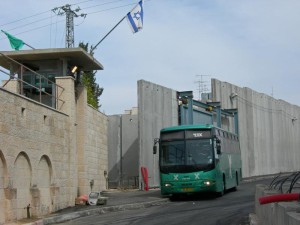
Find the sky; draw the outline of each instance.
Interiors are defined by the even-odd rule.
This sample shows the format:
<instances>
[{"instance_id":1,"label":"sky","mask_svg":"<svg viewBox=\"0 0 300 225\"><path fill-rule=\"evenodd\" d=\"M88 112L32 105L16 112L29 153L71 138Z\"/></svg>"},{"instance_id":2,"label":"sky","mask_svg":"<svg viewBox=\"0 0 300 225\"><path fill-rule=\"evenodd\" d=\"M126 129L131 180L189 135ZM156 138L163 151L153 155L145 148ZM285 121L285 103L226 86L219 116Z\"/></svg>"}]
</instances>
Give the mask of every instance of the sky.
<instances>
[{"instance_id":1,"label":"sky","mask_svg":"<svg viewBox=\"0 0 300 225\"><path fill-rule=\"evenodd\" d=\"M223 81L231 83L240 87L248 87L256 91L272 96L276 99L281 99L295 105L300 105L300 0L158 0L144 0L144 25L142 30L134 35L125 19L96 49L94 57L104 66L104 70L96 72L96 82L105 89L100 98L100 111L108 115L121 114L126 110L137 107L137 81L141 79L179 91L194 91L194 98L199 100L199 91L204 90L210 91L210 79L214 78ZM138 2L138 0L22 0L1 1L0 29L8 32L37 49L65 47L65 15L59 16L51 10L70 3L73 10L80 8L79 14L88 14L84 17L74 17L74 31L75 47L81 41L94 45L100 41ZM0 51L8 51L12 50L6 37L1 31L0 38ZM0 73L0 79L7 79L4 75ZM23 50L30 49L24 45ZM200 88L200 83L205 86Z\"/></svg>"}]
</instances>

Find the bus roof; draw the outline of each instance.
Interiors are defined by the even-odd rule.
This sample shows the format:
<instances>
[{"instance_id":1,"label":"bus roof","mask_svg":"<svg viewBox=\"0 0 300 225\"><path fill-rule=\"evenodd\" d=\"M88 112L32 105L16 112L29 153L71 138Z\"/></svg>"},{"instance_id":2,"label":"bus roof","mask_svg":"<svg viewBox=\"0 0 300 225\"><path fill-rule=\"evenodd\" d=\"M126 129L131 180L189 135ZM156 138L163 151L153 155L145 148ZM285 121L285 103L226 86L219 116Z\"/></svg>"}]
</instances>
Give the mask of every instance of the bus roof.
<instances>
[{"instance_id":1,"label":"bus roof","mask_svg":"<svg viewBox=\"0 0 300 225\"><path fill-rule=\"evenodd\" d=\"M161 132L176 131L180 130L197 129L210 129L214 128L214 126L210 124L198 124L194 125L183 125L168 127L161 129Z\"/></svg>"}]
</instances>

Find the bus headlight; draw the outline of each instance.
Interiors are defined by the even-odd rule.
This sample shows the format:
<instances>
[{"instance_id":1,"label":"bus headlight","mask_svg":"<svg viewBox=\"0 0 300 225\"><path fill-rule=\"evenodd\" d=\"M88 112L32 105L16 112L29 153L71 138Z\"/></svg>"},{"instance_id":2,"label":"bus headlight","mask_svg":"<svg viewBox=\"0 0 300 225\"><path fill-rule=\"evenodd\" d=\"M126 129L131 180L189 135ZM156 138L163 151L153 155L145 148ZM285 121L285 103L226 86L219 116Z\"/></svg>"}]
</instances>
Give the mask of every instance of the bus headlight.
<instances>
[{"instance_id":1,"label":"bus headlight","mask_svg":"<svg viewBox=\"0 0 300 225\"><path fill-rule=\"evenodd\" d=\"M168 183L164 184L165 187L171 187L172 185Z\"/></svg>"},{"instance_id":2,"label":"bus headlight","mask_svg":"<svg viewBox=\"0 0 300 225\"><path fill-rule=\"evenodd\" d=\"M209 181L204 181L204 183L206 186L210 186L212 183Z\"/></svg>"}]
</instances>

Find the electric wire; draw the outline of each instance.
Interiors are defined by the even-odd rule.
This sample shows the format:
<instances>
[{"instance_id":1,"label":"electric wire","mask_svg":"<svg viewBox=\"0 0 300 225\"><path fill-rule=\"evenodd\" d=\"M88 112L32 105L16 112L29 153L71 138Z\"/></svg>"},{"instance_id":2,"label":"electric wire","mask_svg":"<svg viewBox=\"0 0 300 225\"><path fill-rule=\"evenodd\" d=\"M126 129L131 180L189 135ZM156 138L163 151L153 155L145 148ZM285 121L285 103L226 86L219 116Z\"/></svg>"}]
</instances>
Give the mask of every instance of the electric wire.
<instances>
[{"instance_id":1,"label":"electric wire","mask_svg":"<svg viewBox=\"0 0 300 225\"><path fill-rule=\"evenodd\" d=\"M237 96L239 102L246 105L250 107L252 107L258 110L269 113L281 113L286 117L290 119L297 117L293 115L282 109L277 109L267 108L263 106L256 104L240 96ZM277 103L278 106L278 102L274 102Z\"/></svg>"},{"instance_id":2,"label":"electric wire","mask_svg":"<svg viewBox=\"0 0 300 225\"><path fill-rule=\"evenodd\" d=\"M48 12L50 12L53 10L46 10L48 11L44 11L30 16L24 17L20 19L19 19L9 22L2 24L0 24L0 27L8 25L14 23L22 21L27 19L30 18L44 14ZM94 0L85 0L87 1L82 1L77 3L71 4L69 5L76 5L87 2L92 1Z\"/></svg>"},{"instance_id":3,"label":"electric wire","mask_svg":"<svg viewBox=\"0 0 300 225\"><path fill-rule=\"evenodd\" d=\"M53 10L50 10L46 11L39 13L26 17L10 22L0 25L0 27L6 25L21 21L30 18L47 13L47 12L51 12ZM31 25L35 23L49 19L51 19L51 17L52 16L37 20L36 20L32 22L25 24L21 26L15 27L10 29L6 29L6 31L10 31L15 30L21 27L25 27L29 25ZM135 3L130 3L132 4L128 4L110 8L90 13L87 14L93 14L108 11L113 10L119 8L125 7L127 6L137 4ZM52 25L52 23L46 25L37 27L27 30L21 32L15 33L12 35L17 35L40 29ZM88 8L110 4L117 2L123 1L125 0L118 0L116 1L112 1L96 5L88 7ZM78 4L88 2L93 0L86 0L88 1L83 1L76 3L75 3L71 5L76 5ZM6 38L1 38L0 40L4 40ZM64 21L60 21L56 23L59 23Z\"/></svg>"},{"instance_id":4,"label":"electric wire","mask_svg":"<svg viewBox=\"0 0 300 225\"><path fill-rule=\"evenodd\" d=\"M82 8L82 10L89 9L90 8L94 8L98 6L101 6L114 3L116 2L125 1L123 0L114 0L116 1L112 1L99 4L90 6L88 7Z\"/></svg>"},{"instance_id":5,"label":"electric wire","mask_svg":"<svg viewBox=\"0 0 300 225\"><path fill-rule=\"evenodd\" d=\"M299 185L297 186L294 185L299 183L298 181L300 178L300 171L297 172L294 172L287 176L286 175L282 175L281 173L274 178L271 182L269 186L269 190L271 190L271 189L279 191L281 193L292 193L296 191L293 189L299 189L300 187ZM284 189L287 188L287 189L285 192Z\"/></svg>"}]
</instances>

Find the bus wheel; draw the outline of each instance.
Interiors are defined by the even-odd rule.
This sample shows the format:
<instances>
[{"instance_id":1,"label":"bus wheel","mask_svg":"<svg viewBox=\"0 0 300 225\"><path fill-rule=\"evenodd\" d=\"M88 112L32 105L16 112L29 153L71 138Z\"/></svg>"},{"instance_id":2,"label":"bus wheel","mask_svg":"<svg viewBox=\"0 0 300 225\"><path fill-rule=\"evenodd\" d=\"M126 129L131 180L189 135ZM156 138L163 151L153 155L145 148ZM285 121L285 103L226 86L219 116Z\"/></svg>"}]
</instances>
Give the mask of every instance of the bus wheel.
<instances>
[{"instance_id":1,"label":"bus wheel","mask_svg":"<svg viewBox=\"0 0 300 225\"><path fill-rule=\"evenodd\" d=\"M219 193L218 191L218 196L220 197L224 195L225 194L226 186L225 176L223 175L222 189Z\"/></svg>"},{"instance_id":2,"label":"bus wheel","mask_svg":"<svg viewBox=\"0 0 300 225\"><path fill-rule=\"evenodd\" d=\"M238 174L236 171L236 183L234 188L233 186L233 191L237 191L237 188L239 184Z\"/></svg>"}]
</instances>

